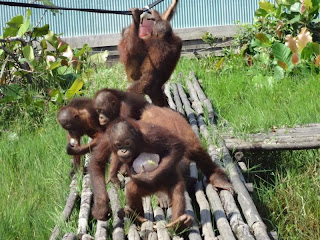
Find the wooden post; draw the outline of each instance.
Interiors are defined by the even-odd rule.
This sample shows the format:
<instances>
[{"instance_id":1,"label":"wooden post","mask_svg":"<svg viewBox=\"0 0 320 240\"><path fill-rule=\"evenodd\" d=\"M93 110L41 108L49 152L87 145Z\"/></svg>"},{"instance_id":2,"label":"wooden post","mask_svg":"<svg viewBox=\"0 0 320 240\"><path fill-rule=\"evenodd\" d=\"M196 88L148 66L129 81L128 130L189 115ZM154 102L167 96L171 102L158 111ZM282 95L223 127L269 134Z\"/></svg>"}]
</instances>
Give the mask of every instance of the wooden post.
<instances>
[{"instance_id":1,"label":"wooden post","mask_svg":"<svg viewBox=\"0 0 320 240\"><path fill-rule=\"evenodd\" d=\"M137 230L137 228L135 224L131 224L130 229L129 227L128 237L127 235L128 239L129 240L140 240L140 236Z\"/></svg>"}]
</instances>

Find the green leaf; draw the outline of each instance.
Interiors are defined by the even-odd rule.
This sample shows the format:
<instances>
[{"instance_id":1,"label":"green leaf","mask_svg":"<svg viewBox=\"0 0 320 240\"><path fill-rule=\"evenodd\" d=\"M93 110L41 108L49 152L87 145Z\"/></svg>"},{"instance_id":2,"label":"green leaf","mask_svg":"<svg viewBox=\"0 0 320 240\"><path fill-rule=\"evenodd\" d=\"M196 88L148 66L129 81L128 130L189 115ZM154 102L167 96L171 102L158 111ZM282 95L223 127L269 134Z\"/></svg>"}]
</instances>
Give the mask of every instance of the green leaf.
<instances>
[{"instance_id":1,"label":"green leaf","mask_svg":"<svg viewBox=\"0 0 320 240\"><path fill-rule=\"evenodd\" d=\"M270 46L271 45L271 41L270 39L271 37L266 34L262 33L257 33L256 36L257 39L262 43Z\"/></svg>"},{"instance_id":2,"label":"green leaf","mask_svg":"<svg viewBox=\"0 0 320 240\"><path fill-rule=\"evenodd\" d=\"M315 19L310 22L316 23L319 23L320 21L320 19ZM320 8L319 9L320 11Z\"/></svg>"},{"instance_id":3,"label":"green leaf","mask_svg":"<svg viewBox=\"0 0 320 240\"><path fill-rule=\"evenodd\" d=\"M21 23L22 25L24 21L24 19L22 15L18 15L14 17L8 22L7 23L8 26L11 27L17 28L20 27Z\"/></svg>"},{"instance_id":4,"label":"green leaf","mask_svg":"<svg viewBox=\"0 0 320 240\"><path fill-rule=\"evenodd\" d=\"M274 71L274 79L276 80L280 80L284 78L284 73L285 73L283 68L279 66L275 66Z\"/></svg>"},{"instance_id":5,"label":"green leaf","mask_svg":"<svg viewBox=\"0 0 320 240\"><path fill-rule=\"evenodd\" d=\"M29 61L33 61L35 57L34 58L34 53L33 48L29 45L28 45L24 47L22 51L23 51L23 56Z\"/></svg>"},{"instance_id":6,"label":"green leaf","mask_svg":"<svg viewBox=\"0 0 320 240\"><path fill-rule=\"evenodd\" d=\"M66 97L68 101L76 94L79 93L79 89L80 91L84 84L84 82L81 78L77 78L72 85L67 91L66 93Z\"/></svg>"},{"instance_id":7,"label":"green leaf","mask_svg":"<svg viewBox=\"0 0 320 240\"><path fill-rule=\"evenodd\" d=\"M34 37L41 37L49 33L49 24L48 24L44 25L45 26L39 28L37 27L34 28L32 35Z\"/></svg>"},{"instance_id":8,"label":"green leaf","mask_svg":"<svg viewBox=\"0 0 320 240\"><path fill-rule=\"evenodd\" d=\"M90 61L88 62L95 63L105 63L107 60L109 53L107 49L106 51L105 51L101 53L91 55L88 60Z\"/></svg>"},{"instance_id":9,"label":"green leaf","mask_svg":"<svg viewBox=\"0 0 320 240\"><path fill-rule=\"evenodd\" d=\"M309 42L306 47L302 50L301 55L301 59L305 60L309 60L312 55L313 55L314 51L312 43Z\"/></svg>"},{"instance_id":10,"label":"green leaf","mask_svg":"<svg viewBox=\"0 0 320 240\"><path fill-rule=\"evenodd\" d=\"M26 33L29 28L30 24L30 19L26 19L28 20L24 22L19 29L18 33L16 34L20 37L21 37Z\"/></svg>"},{"instance_id":11,"label":"green leaf","mask_svg":"<svg viewBox=\"0 0 320 240\"><path fill-rule=\"evenodd\" d=\"M3 53L4 55L4 50L0 49L0 57Z\"/></svg>"},{"instance_id":12,"label":"green leaf","mask_svg":"<svg viewBox=\"0 0 320 240\"><path fill-rule=\"evenodd\" d=\"M315 42L313 42L312 45L313 50L316 55L320 55L320 44Z\"/></svg>"},{"instance_id":13,"label":"green leaf","mask_svg":"<svg viewBox=\"0 0 320 240\"><path fill-rule=\"evenodd\" d=\"M40 43L42 50L46 50L47 48L47 44L44 38L43 38Z\"/></svg>"},{"instance_id":14,"label":"green leaf","mask_svg":"<svg viewBox=\"0 0 320 240\"><path fill-rule=\"evenodd\" d=\"M265 17L268 13L263 9L260 8L256 10L254 15L257 17Z\"/></svg>"},{"instance_id":15,"label":"green leaf","mask_svg":"<svg viewBox=\"0 0 320 240\"><path fill-rule=\"evenodd\" d=\"M14 37L16 36L19 29L14 27L6 27L8 28L4 28L4 30L3 37L5 38L10 37Z\"/></svg>"},{"instance_id":16,"label":"green leaf","mask_svg":"<svg viewBox=\"0 0 320 240\"><path fill-rule=\"evenodd\" d=\"M20 85L16 84L12 84L8 85L4 85L0 87L1 91L2 92L4 96L0 101L1 102L7 103L10 102L17 100L21 98L23 93L23 89Z\"/></svg>"},{"instance_id":17,"label":"green leaf","mask_svg":"<svg viewBox=\"0 0 320 240\"><path fill-rule=\"evenodd\" d=\"M302 4L299 2L296 3L292 5L291 4L290 11L292 12L296 12L300 13L301 11Z\"/></svg>"},{"instance_id":18,"label":"green leaf","mask_svg":"<svg viewBox=\"0 0 320 240\"><path fill-rule=\"evenodd\" d=\"M88 51L90 48L87 44L84 44L82 48L77 52L75 53L75 57L78 58Z\"/></svg>"},{"instance_id":19,"label":"green leaf","mask_svg":"<svg viewBox=\"0 0 320 240\"><path fill-rule=\"evenodd\" d=\"M63 96L61 92L60 93L59 89L54 89L49 92L49 96L51 97L51 101L55 102L60 103L63 101Z\"/></svg>"},{"instance_id":20,"label":"green leaf","mask_svg":"<svg viewBox=\"0 0 320 240\"><path fill-rule=\"evenodd\" d=\"M299 22L301 18L301 16L299 13L298 15L294 15L296 16L292 18L289 22L291 24L293 24Z\"/></svg>"},{"instance_id":21,"label":"green leaf","mask_svg":"<svg viewBox=\"0 0 320 240\"><path fill-rule=\"evenodd\" d=\"M293 69L294 65L292 64L291 57L292 53L289 47L288 47L281 43L275 43L272 48L272 51L274 56L277 61L279 66L280 66L285 70L289 72Z\"/></svg>"},{"instance_id":22,"label":"green leaf","mask_svg":"<svg viewBox=\"0 0 320 240\"><path fill-rule=\"evenodd\" d=\"M266 11L267 13L274 12L275 10L274 4L271 3L267 1L260 1L259 4L260 8Z\"/></svg>"},{"instance_id":23,"label":"green leaf","mask_svg":"<svg viewBox=\"0 0 320 240\"><path fill-rule=\"evenodd\" d=\"M32 14L31 9L27 9L26 12L27 18L29 19Z\"/></svg>"},{"instance_id":24,"label":"green leaf","mask_svg":"<svg viewBox=\"0 0 320 240\"><path fill-rule=\"evenodd\" d=\"M61 63L59 62L50 62L50 65L49 70L51 70L51 71L61 66Z\"/></svg>"},{"instance_id":25,"label":"green leaf","mask_svg":"<svg viewBox=\"0 0 320 240\"><path fill-rule=\"evenodd\" d=\"M58 48L59 42L57 36L54 34L55 33L49 30L47 35L45 35L45 39L56 49Z\"/></svg>"}]
</instances>

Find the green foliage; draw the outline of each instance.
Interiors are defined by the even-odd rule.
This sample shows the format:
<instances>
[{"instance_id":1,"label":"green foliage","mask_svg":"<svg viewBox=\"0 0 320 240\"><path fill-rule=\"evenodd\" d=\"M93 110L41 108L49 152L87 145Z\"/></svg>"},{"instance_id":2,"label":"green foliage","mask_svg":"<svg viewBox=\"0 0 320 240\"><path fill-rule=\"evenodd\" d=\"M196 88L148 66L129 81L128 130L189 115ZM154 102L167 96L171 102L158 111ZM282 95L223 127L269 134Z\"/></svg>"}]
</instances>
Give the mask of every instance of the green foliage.
<instances>
[{"instance_id":1,"label":"green foliage","mask_svg":"<svg viewBox=\"0 0 320 240\"><path fill-rule=\"evenodd\" d=\"M259 8L255 13L254 23L251 25L244 25L235 36L235 45L241 46L240 56L243 56L255 64L263 63L266 68L272 67L276 79L282 79L287 74L301 70L314 69L319 69L319 65L316 59L319 55L318 49L320 40L319 27L319 18L320 0L307 0L302 2L299 0L279 0L274 3L267 1L259 1Z\"/></svg>"},{"instance_id":2,"label":"green foliage","mask_svg":"<svg viewBox=\"0 0 320 240\"><path fill-rule=\"evenodd\" d=\"M49 102L51 101L60 105L69 100L76 95L82 94L82 90L84 83L90 76L90 71L87 71L89 64L87 63L89 47L85 45L80 49L71 49L69 45L61 40L60 36L51 31L48 24L41 26L34 26L30 20L32 10L28 9L25 17L21 15L16 16L6 23L3 35L0 39L0 110L8 115L0 117L0 122L4 119L13 120L15 115L23 111L29 111L25 107L38 106L40 102L43 108L48 106ZM44 4L50 4L50 1L45 0Z\"/></svg>"}]
</instances>

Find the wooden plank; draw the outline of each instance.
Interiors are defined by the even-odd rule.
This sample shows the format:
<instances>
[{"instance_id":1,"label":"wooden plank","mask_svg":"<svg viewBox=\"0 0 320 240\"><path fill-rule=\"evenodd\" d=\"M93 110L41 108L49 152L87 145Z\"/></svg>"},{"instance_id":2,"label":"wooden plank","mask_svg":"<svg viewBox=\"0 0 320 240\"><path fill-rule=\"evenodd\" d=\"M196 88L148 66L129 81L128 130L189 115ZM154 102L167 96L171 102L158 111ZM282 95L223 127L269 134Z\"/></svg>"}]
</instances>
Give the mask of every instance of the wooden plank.
<instances>
[{"instance_id":1,"label":"wooden plank","mask_svg":"<svg viewBox=\"0 0 320 240\"><path fill-rule=\"evenodd\" d=\"M117 189L112 185L108 191L108 194L110 199L110 203L113 215L113 227L112 238L115 239L123 240L125 239L124 226L124 219L119 217L120 216L121 216L122 209L119 198Z\"/></svg>"},{"instance_id":2,"label":"wooden plank","mask_svg":"<svg viewBox=\"0 0 320 240\"><path fill-rule=\"evenodd\" d=\"M286 143L266 144L262 143L244 144L238 144L232 145L234 144L228 144L227 147L230 150L252 151L271 150L297 150L312 149L316 149L320 148L320 141L316 142L296 143Z\"/></svg>"},{"instance_id":3,"label":"wooden plank","mask_svg":"<svg viewBox=\"0 0 320 240\"><path fill-rule=\"evenodd\" d=\"M196 28L192 28L174 29L174 31L183 41L188 40L196 40L201 39L205 32L211 32L214 36L218 38L229 37L233 37L236 31L239 26L235 25L223 25L225 26L202 27ZM113 33L115 34L91 35L86 36L72 37L62 38L62 40L67 42L73 48L82 48L83 45L86 44L93 48L111 46L117 46L121 38L121 33Z\"/></svg>"}]
</instances>

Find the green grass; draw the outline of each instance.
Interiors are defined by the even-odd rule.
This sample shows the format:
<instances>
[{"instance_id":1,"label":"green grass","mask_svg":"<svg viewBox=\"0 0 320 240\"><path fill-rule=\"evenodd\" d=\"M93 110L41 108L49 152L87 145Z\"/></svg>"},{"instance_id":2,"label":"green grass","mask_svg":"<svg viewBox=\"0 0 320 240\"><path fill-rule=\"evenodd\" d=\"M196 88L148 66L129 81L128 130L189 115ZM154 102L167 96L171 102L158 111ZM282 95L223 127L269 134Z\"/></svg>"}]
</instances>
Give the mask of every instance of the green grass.
<instances>
[{"instance_id":1,"label":"green grass","mask_svg":"<svg viewBox=\"0 0 320 240\"><path fill-rule=\"evenodd\" d=\"M55 224L58 223L62 232L76 232L78 212L74 211L69 222L65 224L60 218L69 190L70 180L68 176L70 168L69 156L65 154L65 133L57 123L55 117L57 109L53 107L49 111L46 118L35 123L30 116L18 116L9 128L0 128L0 165L1 173L0 180L1 184L0 193L0 235L8 239L48 239ZM273 126L292 126L296 124L315 122L320 122L320 77L313 74L300 74L274 83L272 87L265 85L261 88L251 79L260 74L269 77L270 71L257 67L247 67L241 61L235 60L225 63L223 69L215 70L215 60L195 60L181 59L174 74L175 78L180 71L185 78L192 69L200 79L206 93L211 99L220 117L220 123L224 120L238 133L258 132L262 129L266 130ZM254 182L257 188L253 196L256 204L269 230L275 229L279 234L281 239L315 239L320 238L319 173L319 151L314 150L289 152L273 152L257 154L245 154L245 159L252 170L246 176L248 180ZM95 68L86 83L85 95L92 96L99 88L110 87L125 89L127 84L123 68L119 63L111 67ZM91 229L96 228L91 222ZM109 230L113 229L109 222Z\"/></svg>"},{"instance_id":2,"label":"green grass","mask_svg":"<svg viewBox=\"0 0 320 240\"><path fill-rule=\"evenodd\" d=\"M63 150L65 146L65 134L56 123L55 120L48 120L40 127L31 133L27 130L22 121L19 125L13 127L2 134L0 140L0 165L1 173L0 180L1 184L0 193L0 217L1 221L0 226L0 234L7 239L48 239L53 228L56 216L61 214L68 191L69 180L67 176L70 168L70 159Z\"/></svg>"}]
</instances>

